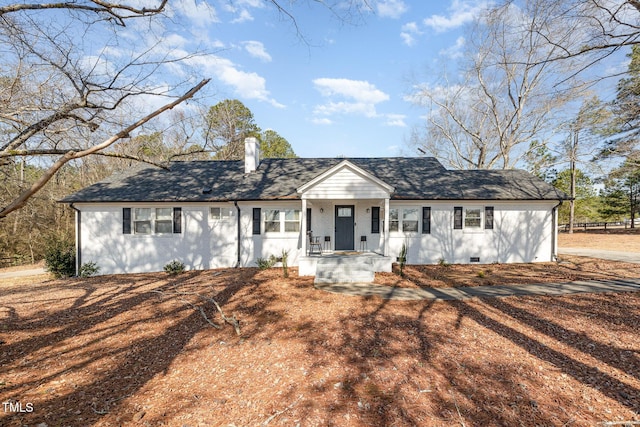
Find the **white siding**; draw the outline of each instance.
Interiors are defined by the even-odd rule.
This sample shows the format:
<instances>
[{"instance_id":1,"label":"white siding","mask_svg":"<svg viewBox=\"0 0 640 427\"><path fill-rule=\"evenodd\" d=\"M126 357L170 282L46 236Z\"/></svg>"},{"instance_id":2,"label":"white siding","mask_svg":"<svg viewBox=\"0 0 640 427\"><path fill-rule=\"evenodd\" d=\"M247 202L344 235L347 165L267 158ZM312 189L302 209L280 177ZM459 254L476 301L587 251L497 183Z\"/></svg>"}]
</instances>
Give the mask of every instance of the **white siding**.
<instances>
[{"instance_id":1,"label":"white siding","mask_svg":"<svg viewBox=\"0 0 640 427\"><path fill-rule=\"evenodd\" d=\"M83 263L94 261L101 269L100 274L159 271L172 260L180 260L189 269L204 269L235 266L237 262L237 212L234 204L79 204L75 205L81 212L81 230L79 244ZM480 263L493 263L551 261L553 256L553 244L552 209L556 202L431 202L391 201L391 208L431 206L431 234L421 234L421 220L418 233L391 232L389 236L389 255L396 259L404 241L408 248L408 262L412 264L433 264L442 259L450 263L469 263L471 257L480 257ZM288 252L289 265L297 266L301 251L302 238L307 234L302 223L302 233L264 233L264 223L261 217L261 234L253 236L253 208L270 209L302 209L300 200L277 202L240 202L241 216L240 266L255 267L257 258L267 258L271 255L281 256L283 250ZM325 235L331 236L332 249L335 242L335 205L355 205L354 245L356 250L360 250L360 236L367 236L367 250L382 253L383 228L381 223L381 234L371 234L371 207L381 205L381 200L356 200L348 199L313 200L308 203L312 211L312 230L322 243ZM182 234L140 235L122 233L122 207L160 207L182 207ZM484 206L494 206L494 230L453 230L453 210L454 206L481 208L484 216ZM224 220L210 220L209 209L214 205L230 210L232 216ZM385 214L381 208L381 220Z\"/></svg>"},{"instance_id":2,"label":"white siding","mask_svg":"<svg viewBox=\"0 0 640 427\"><path fill-rule=\"evenodd\" d=\"M345 167L310 188L304 193L304 197L310 199L366 199L383 198L388 197L388 192L368 179Z\"/></svg>"},{"instance_id":3,"label":"white siding","mask_svg":"<svg viewBox=\"0 0 640 427\"><path fill-rule=\"evenodd\" d=\"M264 222L261 218L261 235L252 235L253 227L253 208L260 208L263 216L265 209L277 209L281 210L292 209L301 209L301 201L294 202L268 202L250 203L242 202L238 204L241 210L241 230L242 234L241 245L241 266L246 267L255 267L258 258L267 258L272 255L279 257L282 255L283 250L288 252L288 265L293 266L298 264L299 253L301 249L301 237L300 233L264 233Z\"/></svg>"},{"instance_id":4,"label":"white siding","mask_svg":"<svg viewBox=\"0 0 640 427\"><path fill-rule=\"evenodd\" d=\"M182 261L188 269L204 269L233 266L236 261L236 218L235 209L232 204L183 205L177 204L133 204L121 205L99 204L79 204L75 206L81 210L81 224L80 243L82 264L93 261L100 267L100 274L138 272L162 271L164 266L172 260ZM122 207L182 207L182 233L159 235L147 235L123 234L122 217ZM209 206L220 206L230 210L234 215L227 220L209 221Z\"/></svg>"},{"instance_id":5,"label":"white siding","mask_svg":"<svg viewBox=\"0 0 640 427\"><path fill-rule=\"evenodd\" d=\"M449 263L469 263L471 257L480 257L480 263L547 262L553 260L553 244L552 209L556 202L453 202L449 203L437 202L427 202L417 203L392 201L390 207L397 208L420 206L431 206L431 234L421 234L421 225L418 233L390 232L390 255L396 259L404 242L408 246L407 262L411 264L433 264L443 260ZM477 229L453 229L453 207L462 205L463 209L476 207L482 209L484 222L484 206L494 206L494 226L493 230Z\"/></svg>"}]
</instances>

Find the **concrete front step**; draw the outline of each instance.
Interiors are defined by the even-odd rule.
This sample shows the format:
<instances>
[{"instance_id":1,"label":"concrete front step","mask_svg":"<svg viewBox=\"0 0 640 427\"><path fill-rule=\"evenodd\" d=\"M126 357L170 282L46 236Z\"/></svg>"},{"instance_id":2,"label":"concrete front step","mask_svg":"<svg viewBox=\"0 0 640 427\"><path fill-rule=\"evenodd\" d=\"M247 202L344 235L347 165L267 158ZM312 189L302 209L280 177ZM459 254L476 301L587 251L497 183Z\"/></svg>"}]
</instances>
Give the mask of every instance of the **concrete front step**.
<instances>
[{"instance_id":1,"label":"concrete front step","mask_svg":"<svg viewBox=\"0 0 640 427\"><path fill-rule=\"evenodd\" d=\"M374 269L373 262L368 259L327 258L319 260L316 267L316 273L314 283L319 284L356 283L371 283L374 278Z\"/></svg>"}]
</instances>

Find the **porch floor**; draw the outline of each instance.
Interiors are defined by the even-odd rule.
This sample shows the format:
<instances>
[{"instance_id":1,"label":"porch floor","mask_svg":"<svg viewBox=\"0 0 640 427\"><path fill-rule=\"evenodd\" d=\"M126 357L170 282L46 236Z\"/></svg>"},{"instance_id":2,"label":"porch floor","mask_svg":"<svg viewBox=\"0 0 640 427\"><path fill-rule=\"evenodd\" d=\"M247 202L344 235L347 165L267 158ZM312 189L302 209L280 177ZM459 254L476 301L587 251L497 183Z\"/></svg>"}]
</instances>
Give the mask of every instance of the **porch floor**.
<instances>
[{"instance_id":1,"label":"porch floor","mask_svg":"<svg viewBox=\"0 0 640 427\"><path fill-rule=\"evenodd\" d=\"M372 274L378 272L390 272L392 267L392 257L386 257L380 254L372 252L366 252L348 251L346 252L338 252L326 253L301 257L299 261L299 274L302 276L319 276L324 280L332 279L334 281L325 281L321 283L352 283L355 281L362 282L365 277L363 272L369 271L372 273L366 277L373 279ZM335 274L331 273L333 271L337 272Z\"/></svg>"}]
</instances>

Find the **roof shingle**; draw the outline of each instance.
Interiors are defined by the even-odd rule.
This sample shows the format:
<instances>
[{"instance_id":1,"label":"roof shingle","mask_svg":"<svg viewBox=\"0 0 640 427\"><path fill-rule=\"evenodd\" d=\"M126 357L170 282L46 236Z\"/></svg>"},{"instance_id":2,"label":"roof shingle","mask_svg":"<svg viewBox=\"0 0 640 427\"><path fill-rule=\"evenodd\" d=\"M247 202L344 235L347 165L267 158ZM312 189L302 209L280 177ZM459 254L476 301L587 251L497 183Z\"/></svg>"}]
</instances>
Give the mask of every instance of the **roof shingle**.
<instances>
[{"instance_id":1,"label":"roof shingle","mask_svg":"<svg viewBox=\"0 0 640 427\"><path fill-rule=\"evenodd\" d=\"M549 184L526 172L517 170L481 170L453 171L445 169L435 158L421 157L417 158L327 158L263 159L255 173L244 174L244 161L188 161L171 163L168 170L148 165L117 174L68 196L60 201L66 203L89 202L189 202L295 199L300 197L296 189L342 161L347 160L395 188L392 199L420 200L556 200L567 199L566 195Z\"/></svg>"}]
</instances>

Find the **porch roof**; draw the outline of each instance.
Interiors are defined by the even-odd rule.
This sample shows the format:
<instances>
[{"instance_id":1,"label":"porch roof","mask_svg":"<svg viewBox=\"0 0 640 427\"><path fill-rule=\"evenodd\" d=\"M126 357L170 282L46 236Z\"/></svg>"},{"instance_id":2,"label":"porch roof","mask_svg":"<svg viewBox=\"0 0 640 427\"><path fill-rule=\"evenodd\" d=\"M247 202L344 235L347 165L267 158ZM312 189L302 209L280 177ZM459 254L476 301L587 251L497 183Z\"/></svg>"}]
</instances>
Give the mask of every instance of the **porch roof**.
<instances>
[{"instance_id":1,"label":"porch roof","mask_svg":"<svg viewBox=\"0 0 640 427\"><path fill-rule=\"evenodd\" d=\"M266 200L295 200L301 198L298 189L346 160L371 176L392 188L391 199L402 200L552 200L567 199L566 195L552 186L524 171L512 170L494 170L456 171L446 170L435 158L421 157L417 158L327 158L263 159L255 172L244 174L244 161L193 161L173 162L165 169L147 165L129 169L83 189L60 200L66 203L94 202L200 202Z\"/></svg>"}]
</instances>

